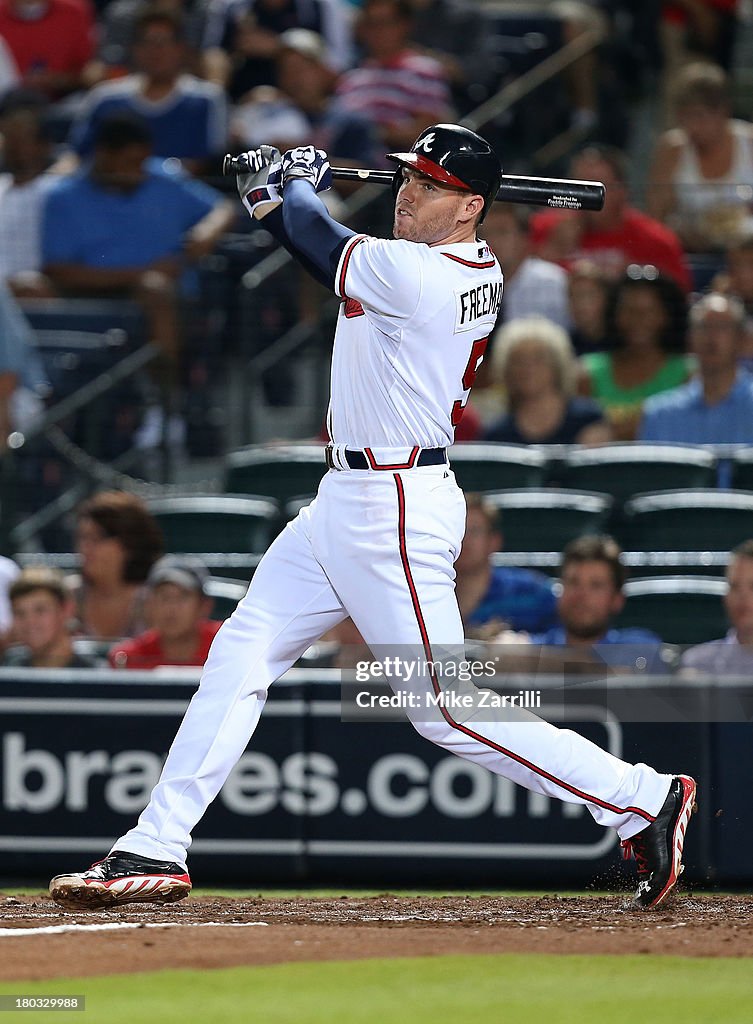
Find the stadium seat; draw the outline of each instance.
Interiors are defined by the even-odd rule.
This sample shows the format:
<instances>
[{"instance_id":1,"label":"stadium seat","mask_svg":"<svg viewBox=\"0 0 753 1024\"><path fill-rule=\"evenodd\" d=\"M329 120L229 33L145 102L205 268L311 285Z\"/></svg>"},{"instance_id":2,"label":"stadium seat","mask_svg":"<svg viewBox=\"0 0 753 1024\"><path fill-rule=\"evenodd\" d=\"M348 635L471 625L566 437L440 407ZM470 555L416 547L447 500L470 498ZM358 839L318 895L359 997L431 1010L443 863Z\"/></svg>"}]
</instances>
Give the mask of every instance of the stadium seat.
<instances>
[{"instance_id":1,"label":"stadium seat","mask_svg":"<svg viewBox=\"0 0 753 1024\"><path fill-rule=\"evenodd\" d=\"M49 403L53 404L73 394L86 385L110 371L130 353L146 342L146 329L143 313L136 304L124 300L46 299L22 301L21 306L33 329L37 348L50 385ZM125 380L100 399L89 404L71 420L62 424L73 441L84 444L90 454L108 461L116 458L131 447L133 433L138 425L143 401L141 391L133 380Z\"/></svg>"},{"instance_id":2,"label":"stadium seat","mask_svg":"<svg viewBox=\"0 0 753 1024\"><path fill-rule=\"evenodd\" d=\"M732 457L731 462L732 466L731 479L731 486L737 489L749 491L753 491L753 447L745 447L737 451Z\"/></svg>"},{"instance_id":3,"label":"stadium seat","mask_svg":"<svg viewBox=\"0 0 753 1024\"><path fill-rule=\"evenodd\" d=\"M633 494L668 489L713 487L716 482L716 469L714 456L703 448L687 446L666 445L619 444L573 450L565 455L559 469L559 477L566 486L612 494L618 508Z\"/></svg>"},{"instance_id":4,"label":"stadium seat","mask_svg":"<svg viewBox=\"0 0 753 1024\"><path fill-rule=\"evenodd\" d=\"M323 445L295 445L285 446L251 445L232 452L226 457L224 488L227 493L264 495L282 503L300 495L315 492L326 470Z\"/></svg>"},{"instance_id":5,"label":"stadium seat","mask_svg":"<svg viewBox=\"0 0 753 1024\"><path fill-rule=\"evenodd\" d=\"M212 577L207 581L206 590L207 594L214 600L210 618L217 620L224 620L230 616L235 609L239 601L244 597L248 587L247 582L231 579Z\"/></svg>"},{"instance_id":6,"label":"stadium seat","mask_svg":"<svg viewBox=\"0 0 753 1024\"><path fill-rule=\"evenodd\" d=\"M637 495L625 503L623 536L624 546L636 551L728 551L746 539L753 538L753 492L699 489L663 491Z\"/></svg>"},{"instance_id":7,"label":"stadium seat","mask_svg":"<svg viewBox=\"0 0 753 1024\"><path fill-rule=\"evenodd\" d=\"M263 553L275 535L279 519L279 508L275 502L267 498L233 495L191 495L150 499L146 502L149 510L157 520L164 534L166 549L173 553L203 553L210 552L233 553Z\"/></svg>"},{"instance_id":8,"label":"stadium seat","mask_svg":"<svg viewBox=\"0 0 753 1024\"><path fill-rule=\"evenodd\" d=\"M621 560L631 577L684 575L719 576L724 573L729 559L729 552L693 551L627 551L622 552ZM504 551L493 553L491 560L493 564L505 567L527 568L539 571L549 576L556 577L560 571L561 555L559 550Z\"/></svg>"},{"instance_id":9,"label":"stadium seat","mask_svg":"<svg viewBox=\"0 0 753 1024\"><path fill-rule=\"evenodd\" d=\"M524 445L465 443L452 446L449 453L451 467L461 488L471 492L487 492L507 488L541 487L544 483L547 469L547 457L537 449Z\"/></svg>"},{"instance_id":10,"label":"stadium seat","mask_svg":"<svg viewBox=\"0 0 753 1024\"><path fill-rule=\"evenodd\" d=\"M50 380L54 399L59 400L112 367L130 351L144 343L146 334L144 317L139 307L129 301L111 300L46 299L22 301L21 305L35 333L37 347Z\"/></svg>"},{"instance_id":11,"label":"stadium seat","mask_svg":"<svg viewBox=\"0 0 753 1024\"><path fill-rule=\"evenodd\" d=\"M605 531L612 505L611 496L588 492L568 491L553 489L529 489L525 490L509 490L484 494L485 500L501 512L501 526L504 550L508 552L549 551L560 551L569 541L584 534L600 533Z\"/></svg>"},{"instance_id":12,"label":"stadium seat","mask_svg":"<svg viewBox=\"0 0 753 1024\"><path fill-rule=\"evenodd\" d=\"M655 631L666 643L687 645L696 644L723 637L729 628L722 600L727 588L726 580L719 577L673 576L632 579L623 586L626 599L624 608L615 621L617 627L641 627Z\"/></svg>"}]
</instances>

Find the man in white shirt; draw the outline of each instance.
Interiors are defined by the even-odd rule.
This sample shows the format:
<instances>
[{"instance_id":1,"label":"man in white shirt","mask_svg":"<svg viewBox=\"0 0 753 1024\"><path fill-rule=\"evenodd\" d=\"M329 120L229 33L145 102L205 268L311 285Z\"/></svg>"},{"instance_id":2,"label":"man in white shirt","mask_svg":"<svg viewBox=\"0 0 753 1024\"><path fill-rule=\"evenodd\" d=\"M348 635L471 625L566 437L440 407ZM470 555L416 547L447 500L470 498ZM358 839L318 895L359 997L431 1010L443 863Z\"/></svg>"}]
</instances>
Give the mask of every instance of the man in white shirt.
<instances>
[{"instance_id":1,"label":"man in white shirt","mask_svg":"<svg viewBox=\"0 0 753 1024\"><path fill-rule=\"evenodd\" d=\"M505 277L505 288L499 323L535 315L544 316L568 331L571 325L568 303L568 274L563 268L554 263L531 255L528 236L530 213L527 207L499 203L493 206L484 224L484 236L497 257Z\"/></svg>"}]
</instances>

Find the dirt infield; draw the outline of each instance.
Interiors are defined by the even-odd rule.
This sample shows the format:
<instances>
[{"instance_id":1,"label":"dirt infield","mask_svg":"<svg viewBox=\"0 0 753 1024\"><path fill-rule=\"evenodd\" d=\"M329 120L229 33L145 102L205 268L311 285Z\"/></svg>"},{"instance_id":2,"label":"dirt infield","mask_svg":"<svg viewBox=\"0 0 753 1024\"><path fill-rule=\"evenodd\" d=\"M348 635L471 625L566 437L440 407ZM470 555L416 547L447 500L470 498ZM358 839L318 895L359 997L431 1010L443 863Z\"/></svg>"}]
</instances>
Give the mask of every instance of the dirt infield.
<instances>
[{"instance_id":1,"label":"dirt infield","mask_svg":"<svg viewBox=\"0 0 753 1024\"><path fill-rule=\"evenodd\" d=\"M651 912L634 911L625 896L467 898L379 896L369 898L307 899L193 897L164 909L143 905L96 913L63 912L46 895L15 897L0 892L0 980L27 980L178 968L213 968L310 960L338 960L377 957L496 953L665 954L688 956L753 956L753 897L677 895L667 907Z\"/></svg>"}]
</instances>

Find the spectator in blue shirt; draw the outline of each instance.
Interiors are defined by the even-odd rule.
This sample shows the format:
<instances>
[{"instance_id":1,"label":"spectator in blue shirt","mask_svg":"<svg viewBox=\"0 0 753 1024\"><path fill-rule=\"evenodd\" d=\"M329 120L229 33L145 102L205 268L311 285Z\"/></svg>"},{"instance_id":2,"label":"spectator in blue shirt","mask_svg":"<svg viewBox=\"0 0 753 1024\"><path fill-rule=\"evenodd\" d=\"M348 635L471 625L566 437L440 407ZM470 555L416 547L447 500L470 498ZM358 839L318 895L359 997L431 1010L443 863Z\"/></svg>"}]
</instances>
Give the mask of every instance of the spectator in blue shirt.
<instances>
[{"instance_id":1,"label":"spectator in blue shirt","mask_svg":"<svg viewBox=\"0 0 753 1024\"><path fill-rule=\"evenodd\" d=\"M561 588L557 603L559 624L545 631L529 636L529 644L547 647L567 647L583 664L587 664L592 654L596 661L613 669L631 671L637 667L644 671L662 672L666 670L662 656L662 644L658 635L649 630L638 628L616 628L611 624L625 604L623 588L627 573L621 561L621 549L612 537L587 535L571 541L563 551L560 580ZM558 670L568 669L567 659L556 659Z\"/></svg>"},{"instance_id":2,"label":"spectator in blue shirt","mask_svg":"<svg viewBox=\"0 0 753 1024\"><path fill-rule=\"evenodd\" d=\"M81 114L72 128L70 143L80 157L91 155L98 125L113 112L131 111L144 118L151 132L153 154L159 157L180 159L192 173L207 172L227 148L228 130L226 101L223 90L217 85L186 73L187 53L182 20L176 13L162 9L147 9L138 20L134 33L133 58L137 73L96 86L86 97Z\"/></svg>"},{"instance_id":3,"label":"spectator in blue shirt","mask_svg":"<svg viewBox=\"0 0 753 1024\"><path fill-rule=\"evenodd\" d=\"M745 344L745 311L741 302L734 297L710 292L696 302L690 312L690 347L697 359L698 373L687 383L648 399L645 404L640 430L640 440L653 442L709 444L716 443L753 443L753 376L738 364Z\"/></svg>"},{"instance_id":4,"label":"spectator in blue shirt","mask_svg":"<svg viewBox=\"0 0 753 1024\"><path fill-rule=\"evenodd\" d=\"M151 144L150 131L143 121L129 114L114 114L99 125L92 164L73 176L61 179L50 191L44 214L42 250L46 273L61 294L92 297L122 297L138 301L145 310L151 337L163 353L163 379L173 390L177 385L180 350L179 302L191 282L187 271L210 251L235 218L233 207L212 189L185 176L168 175L150 167Z\"/></svg>"},{"instance_id":5,"label":"spectator in blue shirt","mask_svg":"<svg viewBox=\"0 0 753 1024\"><path fill-rule=\"evenodd\" d=\"M491 555L502 548L502 539L496 510L476 494L467 494L466 498L467 508L466 530L460 555L455 564L457 598L467 637L490 638L505 629L533 632L548 629L556 620L555 598L552 581L540 574L521 568L492 566Z\"/></svg>"}]
</instances>

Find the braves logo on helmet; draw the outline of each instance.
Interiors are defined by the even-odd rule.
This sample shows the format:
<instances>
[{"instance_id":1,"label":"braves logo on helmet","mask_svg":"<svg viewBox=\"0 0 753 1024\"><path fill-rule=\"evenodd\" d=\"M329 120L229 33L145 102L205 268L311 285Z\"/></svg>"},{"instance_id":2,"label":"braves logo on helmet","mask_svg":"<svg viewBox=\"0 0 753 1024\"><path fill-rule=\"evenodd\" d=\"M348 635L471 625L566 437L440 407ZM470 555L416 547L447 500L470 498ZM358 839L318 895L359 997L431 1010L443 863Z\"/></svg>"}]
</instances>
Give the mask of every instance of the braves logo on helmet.
<instances>
[{"instance_id":1,"label":"braves logo on helmet","mask_svg":"<svg viewBox=\"0 0 753 1024\"><path fill-rule=\"evenodd\" d=\"M428 132L422 137L424 138L419 137L420 141L417 140L413 148L415 152L422 150L427 153L432 152L432 144L435 139L435 132Z\"/></svg>"}]
</instances>

